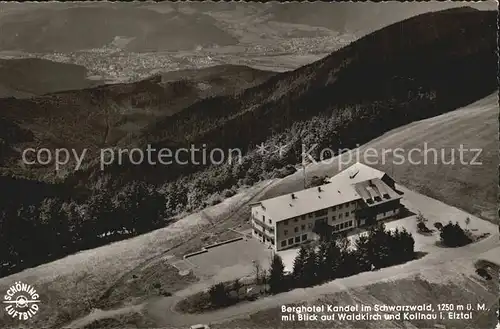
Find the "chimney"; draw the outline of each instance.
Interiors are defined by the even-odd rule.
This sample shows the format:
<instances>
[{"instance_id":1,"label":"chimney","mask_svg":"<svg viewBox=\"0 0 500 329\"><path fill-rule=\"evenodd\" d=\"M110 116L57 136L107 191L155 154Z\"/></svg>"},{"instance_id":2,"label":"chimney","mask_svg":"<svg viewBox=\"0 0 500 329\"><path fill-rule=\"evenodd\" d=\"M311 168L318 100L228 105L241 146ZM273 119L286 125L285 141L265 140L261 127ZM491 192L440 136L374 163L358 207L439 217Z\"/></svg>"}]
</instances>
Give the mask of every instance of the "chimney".
<instances>
[{"instance_id":1,"label":"chimney","mask_svg":"<svg viewBox=\"0 0 500 329\"><path fill-rule=\"evenodd\" d=\"M292 199L296 199L296 197L294 193L292 193L291 196Z\"/></svg>"},{"instance_id":2,"label":"chimney","mask_svg":"<svg viewBox=\"0 0 500 329\"><path fill-rule=\"evenodd\" d=\"M318 186L318 192L322 192L321 186Z\"/></svg>"}]
</instances>

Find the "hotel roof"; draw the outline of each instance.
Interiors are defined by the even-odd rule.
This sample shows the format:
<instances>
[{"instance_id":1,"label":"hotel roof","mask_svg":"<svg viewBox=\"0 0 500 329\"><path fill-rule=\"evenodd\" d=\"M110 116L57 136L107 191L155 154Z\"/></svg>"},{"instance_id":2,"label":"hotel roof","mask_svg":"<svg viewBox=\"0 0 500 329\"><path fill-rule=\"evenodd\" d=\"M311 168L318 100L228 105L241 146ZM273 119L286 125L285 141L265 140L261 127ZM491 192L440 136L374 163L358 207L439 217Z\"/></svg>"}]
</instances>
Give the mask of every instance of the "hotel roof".
<instances>
[{"instance_id":1,"label":"hotel roof","mask_svg":"<svg viewBox=\"0 0 500 329\"><path fill-rule=\"evenodd\" d=\"M336 175L328 179L329 182L334 183L341 185L348 184L354 184L359 182L377 178L382 179L383 176L386 175L384 172L371 167L359 162L358 162L344 170L340 172Z\"/></svg>"},{"instance_id":2,"label":"hotel roof","mask_svg":"<svg viewBox=\"0 0 500 329\"><path fill-rule=\"evenodd\" d=\"M334 176L329 179L330 183L269 199L259 202L253 205L260 205L268 216L274 221L277 222L338 205L358 200L363 200L370 206L401 198L398 194L380 179L385 175L385 173L358 162L352 166Z\"/></svg>"},{"instance_id":3,"label":"hotel roof","mask_svg":"<svg viewBox=\"0 0 500 329\"><path fill-rule=\"evenodd\" d=\"M280 196L270 199L264 200L259 203L271 219L276 222L299 216L316 211L337 205L361 199L361 197L352 185L341 186L337 186L333 184L327 184L307 189L297 192Z\"/></svg>"}]
</instances>

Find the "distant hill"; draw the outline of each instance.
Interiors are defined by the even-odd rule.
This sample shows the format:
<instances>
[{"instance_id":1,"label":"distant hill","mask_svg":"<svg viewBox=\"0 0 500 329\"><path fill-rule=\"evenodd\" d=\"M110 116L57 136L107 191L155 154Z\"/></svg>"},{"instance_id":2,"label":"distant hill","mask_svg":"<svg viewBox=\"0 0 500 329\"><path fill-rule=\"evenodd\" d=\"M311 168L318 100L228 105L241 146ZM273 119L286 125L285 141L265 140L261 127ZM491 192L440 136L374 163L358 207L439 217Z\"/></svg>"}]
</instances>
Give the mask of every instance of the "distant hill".
<instances>
[{"instance_id":1,"label":"distant hill","mask_svg":"<svg viewBox=\"0 0 500 329\"><path fill-rule=\"evenodd\" d=\"M0 22L0 50L19 50L29 52L68 52L102 47L110 44L118 36L132 39L125 50L140 52L193 49L198 46L236 44L237 40L228 33L218 28L214 19L201 13L186 14L178 12L167 13L163 14L147 9L124 5L122 6L101 6L57 7L39 8L35 10L15 11L8 15L3 16Z\"/></svg>"},{"instance_id":2,"label":"distant hill","mask_svg":"<svg viewBox=\"0 0 500 329\"><path fill-rule=\"evenodd\" d=\"M24 58L22 59L0 59L0 98L10 97L23 98L66 90L81 89L87 88L98 85L100 81L92 81L87 79L87 71L85 67L73 64L60 63L48 60L36 58Z\"/></svg>"},{"instance_id":3,"label":"distant hill","mask_svg":"<svg viewBox=\"0 0 500 329\"><path fill-rule=\"evenodd\" d=\"M0 99L0 117L8 122L24 127L34 136L28 140L19 133L5 139L9 145L44 145L48 147L64 146L79 148L92 148L108 145L113 145L121 138L129 133L138 131L153 122L176 113L204 98L219 95L229 95L263 82L277 73L253 69L245 66L221 65L197 70L185 70L169 72L144 80L132 83L114 84L85 89L54 93L28 99Z\"/></svg>"},{"instance_id":4,"label":"distant hill","mask_svg":"<svg viewBox=\"0 0 500 329\"><path fill-rule=\"evenodd\" d=\"M350 32L364 34L368 33L405 19L428 12L454 8L464 5L459 2L429 2L425 3L417 2L379 2L339 3L317 2L313 3L303 2L301 3L274 3L261 14L269 20L275 21L313 26L323 27L340 32ZM493 3L470 3L471 6L479 8L488 8L493 11L497 6Z\"/></svg>"},{"instance_id":5,"label":"distant hill","mask_svg":"<svg viewBox=\"0 0 500 329\"><path fill-rule=\"evenodd\" d=\"M257 85L278 73L275 72L260 70L241 65L217 65L200 69L188 69L166 72L161 74L163 82L179 81L181 80L190 81L193 83L197 83L200 89L206 90L207 94L214 95L231 94L246 88Z\"/></svg>"}]
</instances>

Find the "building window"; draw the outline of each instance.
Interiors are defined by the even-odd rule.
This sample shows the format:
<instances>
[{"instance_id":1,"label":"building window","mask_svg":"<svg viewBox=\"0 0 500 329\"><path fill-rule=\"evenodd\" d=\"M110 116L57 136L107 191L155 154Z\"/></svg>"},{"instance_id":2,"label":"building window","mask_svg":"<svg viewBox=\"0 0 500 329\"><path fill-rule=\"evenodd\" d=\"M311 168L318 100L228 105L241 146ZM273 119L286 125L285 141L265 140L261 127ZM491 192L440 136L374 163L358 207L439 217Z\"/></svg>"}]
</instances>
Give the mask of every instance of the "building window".
<instances>
[{"instance_id":1,"label":"building window","mask_svg":"<svg viewBox=\"0 0 500 329\"><path fill-rule=\"evenodd\" d=\"M306 241L307 239L307 234L303 234L305 235L302 235L302 241Z\"/></svg>"},{"instance_id":2,"label":"building window","mask_svg":"<svg viewBox=\"0 0 500 329\"><path fill-rule=\"evenodd\" d=\"M332 221L335 221L336 220L336 216L334 214L332 217Z\"/></svg>"},{"instance_id":3,"label":"building window","mask_svg":"<svg viewBox=\"0 0 500 329\"><path fill-rule=\"evenodd\" d=\"M349 221L349 226L351 227L353 225L353 221L351 221L353 220Z\"/></svg>"},{"instance_id":4,"label":"building window","mask_svg":"<svg viewBox=\"0 0 500 329\"><path fill-rule=\"evenodd\" d=\"M339 224L335 225L334 230L337 231L339 230L339 225L337 225Z\"/></svg>"},{"instance_id":5,"label":"building window","mask_svg":"<svg viewBox=\"0 0 500 329\"><path fill-rule=\"evenodd\" d=\"M321 221L325 223L327 223L328 219L328 217L323 217L325 218L318 218L317 217L316 222Z\"/></svg>"},{"instance_id":6,"label":"building window","mask_svg":"<svg viewBox=\"0 0 500 329\"><path fill-rule=\"evenodd\" d=\"M284 223L284 225L288 225L288 220L285 220Z\"/></svg>"},{"instance_id":7,"label":"building window","mask_svg":"<svg viewBox=\"0 0 500 329\"><path fill-rule=\"evenodd\" d=\"M306 227L304 226L306 225L301 225L301 230L304 231Z\"/></svg>"},{"instance_id":8,"label":"building window","mask_svg":"<svg viewBox=\"0 0 500 329\"><path fill-rule=\"evenodd\" d=\"M352 214L355 213L355 210L352 210L351 212Z\"/></svg>"},{"instance_id":9,"label":"building window","mask_svg":"<svg viewBox=\"0 0 500 329\"><path fill-rule=\"evenodd\" d=\"M289 238L291 239L288 239L288 244L291 245L293 244L293 238Z\"/></svg>"},{"instance_id":10,"label":"building window","mask_svg":"<svg viewBox=\"0 0 500 329\"><path fill-rule=\"evenodd\" d=\"M335 211L336 210L336 206L334 206L330 208L332 209L330 210Z\"/></svg>"},{"instance_id":11,"label":"building window","mask_svg":"<svg viewBox=\"0 0 500 329\"><path fill-rule=\"evenodd\" d=\"M294 222L298 222L298 218L296 216L294 219Z\"/></svg>"},{"instance_id":12,"label":"building window","mask_svg":"<svg viewBox=\"0 0 500 329\"><path fill-rule=\"evenodd\" d=\"M314 217L314 214L313 213L309 213L308 216L310 218Z\"/></svg>"},{"instance_id":13,"label":"building window","mask_svg":"<svg viewBox=\"0 0 500 329\"><path fill-rule=\"evenodd\" d=\"M312 223L308 223L308 227L310 230L313 226L313 224Z\"/></svg>"},{"instance_id":14,"label":"building window","mask_svg":"<svg viewBox=\"0 0 500 329\"><path fill-rule=\"evenodd\" d=\"M299 230L299 228L297 227L296 228L295 226L294 231L296 234Z\"/></svg>"},{"instance_id":15,"label":"building window","mask_svg":"<svg viewBox=\"0 0 500 329\"><path fill-rule=\"evenodd\" d=\"M306 215L302 215L301 218L301 220L305 220L306 219Z\"/></svg>"},{"instance_id":16,"label":"building window","mask_svg":"<svg viewBox=\"0 0 500 329\"><path fill-rule=\"evenodd\" d=\"M269 224L272 224L272 220L270 219L268 219Z\"/></svg>"},{"instance_id":17,"label":"building window","mask_svg":"<svg viewBox=\"0 0 500 329\"><path fill-rule=\"evenodd\" d=\"M342 209L343 205L344 204L340 204L339 206L338 204L338 209Z\"/></svg>"},{"instance_id":18,"label":"building window","mask_svg":"<svg viewBox=\"0 0 500 329\"><path fill-rule=\"evenodd\" d=\"M286 245L286 240L282 240L284 241L281 241L281 247L285 247Z\"/></svg>"},{"instance_id":19,"label":"building window","mask_svg":"<svg viewBox=\"0 0 500 329\"><path fill-rule=\"evenodd\" d=\"M339 213L339 218L340 220L343 216L342 212L340 215Z\"/></svg>"},{"instance_id":20,"label":"building window","mask_svg":"<svg viewBox=\"0 0 500 329\"><path fill-rule=\"evenodd\" d=\"M328 209L322 209L324 210L319 210L314 213L317 217L326 215L328 213Z\"/></svg>"},{"instance_id":21,"label":"building window","mask_svg":"<svg viewBox=\"0 0 500 329\"><path fill-rule=\"evenodd\" d=\"M345 217L348 217L349 216L349 212L346 212L345 215Z\"/></svg>"},{"instance_id":22,"label":"building window","mask_svg":"<svg viewBox=\"0 0 500 329\"><path fill-rule=\"evenodd\" d=\"M298 236L296 237L295 238L295 243L300 243L300 237Z\"/></svg>"},{"instance_id":23,"label":"building window","mask_svg":"<svg viewBox=\"0 0 500 329\"><path fill-rule=\"evenodd\" d=\"M344 223L341 223L340 226L341 231L344 227Z\"/></svg>"},{"instance_id":24,"label":"building window","mask_svg":"<svg viewBox=\"0 0 500 329\"><path fill-rule=\"evenodd\" d=\"M288 230L284 230L284 235L287 236L288 234Z\"/></svg>"}]
</instances>

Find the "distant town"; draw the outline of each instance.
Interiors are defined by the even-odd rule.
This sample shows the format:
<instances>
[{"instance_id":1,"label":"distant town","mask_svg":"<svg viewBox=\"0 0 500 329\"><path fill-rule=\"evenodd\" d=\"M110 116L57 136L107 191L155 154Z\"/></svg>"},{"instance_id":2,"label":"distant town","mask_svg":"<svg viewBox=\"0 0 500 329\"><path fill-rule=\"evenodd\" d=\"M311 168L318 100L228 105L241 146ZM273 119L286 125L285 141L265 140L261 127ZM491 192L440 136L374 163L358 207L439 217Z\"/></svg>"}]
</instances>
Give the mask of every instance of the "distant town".
<instances>
[{"instance_id":1,"label":"distant town","mask_svg":"<svg viewBox=\"0 0 500 329\"><path fill-rule=\"evenodd\" d=\"M44 53L0 52L0 58L24 58L35 57L65 63L77 64L88 68L88 78L112 83L136 81L147 77L158 72L200 68L221 64L233 64L263 67L267 67L266 60L261 57L274 56L282 56L305 57L304 62L310 62L311 54L316 54L318 59L356 40L354 35L340 35L338 36L324 36L283 39L279 42L270 42L266 44L244 44L221 47L214 45L208 48L198 47L192 50L169 52L150 52L138 53L125 51L121 48L112 44L106 47L67 53ZM274 70L279 71L293 69L303 64L293 62L282 67L270 67Z\"/></svg>"}]
</instances>

